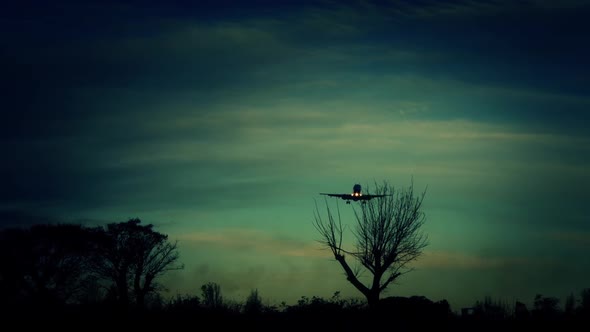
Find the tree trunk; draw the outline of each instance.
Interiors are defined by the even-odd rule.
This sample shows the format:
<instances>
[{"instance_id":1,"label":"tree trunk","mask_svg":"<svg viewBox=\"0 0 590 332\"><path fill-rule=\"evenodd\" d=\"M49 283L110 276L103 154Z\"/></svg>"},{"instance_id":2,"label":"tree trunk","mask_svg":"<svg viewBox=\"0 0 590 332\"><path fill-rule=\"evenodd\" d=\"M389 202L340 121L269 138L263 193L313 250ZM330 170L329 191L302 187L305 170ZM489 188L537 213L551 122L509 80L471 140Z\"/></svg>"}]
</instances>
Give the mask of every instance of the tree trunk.
<instances>
[{"instance_id":1,"label":"tree trunk","mask_svg":"<svg viewBox=\"0 0 590 332\"><path fill-rule=\"evenodd\" d=\"M122 276L124 277L120 277L117 281L117 287L119 298L119 303L122 309L127 309L129 302L129 297L127 283L126 277Z\"/></svg>"},{"instance_id":2,"label":"tree trunk","mask_svg":"<svg viewBox=\"0 0 590 332\"><path fill-rule=\"evenodd\" d=\"M377 307L379 300L381 290L380 289L380 281L384 272L379 269L377 269L374 273L371 287L368 291L366 296L369 307L373 309Z\"/></svg>"},{"instance_id":3,"label":"tree trunk","mask_svg":"<svg viewBox=\"0 0 590 332\"><path fill-rule=\"evenodd\" d=\"M136 292L136 302L137 308L141 310L144 309L145 303L145 292L142 290L140 290Z\"/></svg>"},{"instance_id":4,"label":"tree trunk","mask_svg":"<svg viewBox=\"0 0 590 332\"><path fill-rule=\"evenodd\" d=\"M143 290L142 291L140 280L141 282L141 271L139 266L138 268L135 272L134 283L134 291L136 302L136 307L140 309L143 309L144 305L144 300L145 298Z\"/></svg>"},{"instance_id":5,"label":"tree trunk","mask_svg":"<svg viewBox=\"0 0 590 332\"><path fill-rule=\"evenodd\" d=\"M141 285L141 276L138 274L135 279L134 285L134 289L136 297L136 302L137 306L140 310L145 308L145 300L146 296L151 290L151 284L154 278L152 275L148 274L144 275L144 283L142 288Z\"/></svg>"},{"instance_id":6,"label":"tree trunk","mask_svg":"<svg viewBox=\"0 0 590 332\"><path fill-rule=\"evenodd\" d=\"M371 288L366 297L367 297L367 301L369 308L373 309L377 307L378 305L380 295L379 288L378 288L372 287L374 288Z\"/></svg>"}]
</instances>

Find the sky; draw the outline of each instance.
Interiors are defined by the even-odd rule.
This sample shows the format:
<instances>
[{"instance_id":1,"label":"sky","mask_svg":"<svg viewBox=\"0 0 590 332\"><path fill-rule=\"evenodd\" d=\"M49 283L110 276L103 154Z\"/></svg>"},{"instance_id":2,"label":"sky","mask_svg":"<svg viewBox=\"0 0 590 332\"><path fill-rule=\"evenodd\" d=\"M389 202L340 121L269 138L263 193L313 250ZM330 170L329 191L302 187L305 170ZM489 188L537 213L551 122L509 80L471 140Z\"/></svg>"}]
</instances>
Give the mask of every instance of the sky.
<instances>
[{"instance_id":1,"label":"sky","mask_svg":"<svg viewBox=\"0 0 590 332\"><path fill-rule=\"evenodd\" d=\"M354 226L353 206L318 193L349 193L356 182L366 187L385 181L399 189L413 183L416 191L426 190L423 207L429 244L424 252L383 296L425 296L434 301L446 299L456 311L488 296L502 301L531 303L536 294L558 297L564 304L566 296L590 287L590 234L588 192L590 181L590 46L588 42L590 5L587 1L476 1L164 1L58 1L5 4L0 12L0 86L2 93L0 131L0 227L26 226L37 223L70 222L93 225L138 218L178 241L183 270L170 272L163 279L168 295L185 294L200 295L200 286L208 281L219 283L224 297L240 302L255 288L267 304L293 303L303 296L331 297L338 290L343 298L362 296L346 280L340 266L321 245L312 219L316 202L340 209L344 224ZM352 233L346 233L344 243L353 243Z\"/></svg>"}]
</instances>

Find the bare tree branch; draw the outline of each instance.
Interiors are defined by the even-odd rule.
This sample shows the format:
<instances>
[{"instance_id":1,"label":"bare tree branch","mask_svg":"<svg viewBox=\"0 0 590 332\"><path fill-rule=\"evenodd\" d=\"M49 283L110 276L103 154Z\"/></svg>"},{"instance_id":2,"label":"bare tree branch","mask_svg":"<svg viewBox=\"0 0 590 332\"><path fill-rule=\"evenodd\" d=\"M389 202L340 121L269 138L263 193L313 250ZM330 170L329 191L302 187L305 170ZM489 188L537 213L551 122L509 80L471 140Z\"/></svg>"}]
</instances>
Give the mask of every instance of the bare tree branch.
<instances>
[{"instance_id":1,"label":"bare tree branch","mask_svg":"<svg viewBox=\"0 0 590 332\"><path fill-rule=\"evenodd\" d=\"M338 215L338 221L336 222L328 206L327 199L325 203L326 204L328 221L322 220L316 201L315 205L316 207L314 213L314 225L322 237L322 240L319 240L319 242L330 248L335 257L341 255L342 249L341 247L342 243L343 232L340 214L339 209L337 209Z\"/></svg>"},{"instance_id":2,"label":"bare tree branch","mask_svg":"<svg viewBox=\"0 0 590 332\"><path fill-rule=\"evenodd\" d=\"M356 222L353 233L356 240L354 253L342 250L343 228L339 208L337 206L337 221L326 201L326 208L327 220L322 218L316 202L314 214L314 225L322 237L320 242L331 250L336 260L341 264L349 281L366 296L370 305L376 304L379 298L379 294L400 276L410 271L407 265L419 257L428 243L427 237L421 230L425 220L425 215L422 210L422 203L427 190L418 195L414 195L413 180L409 187L397 190L385 182L381 184L375 183L375 194L384 196L365 201L353 209ZM359 271L354 271L348 266L343 253L347 253L356 259L362 267L373 275L372 281L368 287L359 282Z\"/></svg>"}]
</instances>

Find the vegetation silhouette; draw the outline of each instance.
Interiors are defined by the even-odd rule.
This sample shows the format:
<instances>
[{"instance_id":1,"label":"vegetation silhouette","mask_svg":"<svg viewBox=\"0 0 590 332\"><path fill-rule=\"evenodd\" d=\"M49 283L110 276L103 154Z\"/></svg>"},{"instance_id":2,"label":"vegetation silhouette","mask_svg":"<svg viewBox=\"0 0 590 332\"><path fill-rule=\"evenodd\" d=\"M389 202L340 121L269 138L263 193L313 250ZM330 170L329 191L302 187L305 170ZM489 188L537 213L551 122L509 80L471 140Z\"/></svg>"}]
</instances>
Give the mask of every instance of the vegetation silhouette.
<instances>
[{"instance_id":1,"label":"vegetation silhouette","mask_svg":"<svg viewBox=\"0 0 590 332\"><path fill-rule=\"evenodd\" d=\"M120 223L110 223L104 228L94 229L96 242L95 251L90 269L101 279L111 282L112 295L116 297L120 307L124 309L129 306L129 289L133 292L135 306L140 309L144 309L146 296L158 290L160 286L155 279L170 270L182 269L183 265L174 265L180 256L177 249L178 242L171 243L167 240L168 236L153 230L153 225L140 225L141 220L136 218Z\"/></svg>"},{"instance_id":2,"label":"vegetation silhouette","mask_svg":"<svg viewBox=\"0 0 590 332\"><path fill-rule=\"evenodd\" d=\"M533 298L531 309L519 300L512 303L496 300L489 296L458 313L454 311L446 300L434 301L419 295L407 297L392 296L379 299L379 305L370 305L366 299L344 298L337 292L330 298L302 296L295 304L268 305L257 289L253 289L243 303L226 299L222 295L222 286L213 281L200 286L200 294L179 294L165 299L156 280L168 271L180 268L178 242L170 242L166 235L155 231L152 225L142 225L140 219L131 219L126 222L114 223L101 227L89 227L73 224L34 225L27 228L12 228L0 230L0 319L6 324L12 321L18 322L21 328L35 327L42 321L44 329L50 326L79 328L90 326L96 328L128 327L133 328L180 327L189 322L220 328L232 328L264 330L299 330L308 328L353 331L391 326L397 330L407 331L429 328L434 321L437 328L450 328L456 330L489 330L511 328L544 328L551 324L560 330L577 328L580 323L585 324L590 320L590 288L569 294L562 309L558 298L539 294Z\"/></svg>"},{"instance_id":3,"label":"vegetation silhouette","mask_svg":"<svg viewBox=\"0 0 590 332\"><path fill-rule=\"evenodd\" d=\"M167 271L183 267L175 264L179 257L177 242L172 243L167 240L167 235L154 231L152 225L141 225L140 219L131 219L126 222L108 224L104 227L87 227L72 224L42 225L35 225L27 229L11 228L0 231L0 272L1 312L9 314L25 314L32 311L38 314L51 315L56 311L64 312L86 306L93 306L100 302L105 304L118 314L126 312L132 304L134 309L144 309L146 300L150 295L158 296L157 291L161 289L156 279Z\"/></svg>"},{"instance_id":4,"label":"vegetation silhouette","mask_svg":"<svg viewBox=\"0 0 590 332\"><path fill-rule=\"evenodd\" d=\"M353 207L356 224L353 232L356 240L353 250L346 250L343 246L343 236L344 228L338 206L336 219L326 200L327 218L322 218L316 203L314 224L321 236L320 242L332 251L334 257L344 270L348 281L366 297L369 306L375 306L379 304L380 294L401 275L410 271L407 265L421 255L422 251L427 245L427 236L420 230L425 220L425 215L422 209L422 203L426 192L415 196L413 184L406 188L397 189L385 182L381 184L375 184L375 194L384 196L361 202L358 208ZM355 259L361 264L362 268L353 270L346 258L347 254ZM371 276L368 287L362 283L359 276L363 272L368 272Z\"/></svg>"},{"instance_id":5,"label":"vegetation silhouette","mask_svg":"<svg viewBox=\"0 0 590 332\"><path fill-rule=\"evenodd\" d=\"M202 301L203 305L209 308L216 309L223 307L223 298L221 293L221 289L220 285L214 282L210 282L201 286L202 296Z\"/></svg>"},{"instance_id":6,"label":"vegetation silhouette","mask_svg":"<svg viewBox=\"0 0 590 332\"><path fill-rule=\"evenodd\" d=\"M57 225L35 225L27 229L7 229L0 232L0 296L3 309L38 308L50 308L55 309L60 306L81 301L86 294L85 289L88 283L89 277L87 271L90 264L90 253L93 248L86 229L79 225L59 224Z\"/></svg>"}]
</instances>

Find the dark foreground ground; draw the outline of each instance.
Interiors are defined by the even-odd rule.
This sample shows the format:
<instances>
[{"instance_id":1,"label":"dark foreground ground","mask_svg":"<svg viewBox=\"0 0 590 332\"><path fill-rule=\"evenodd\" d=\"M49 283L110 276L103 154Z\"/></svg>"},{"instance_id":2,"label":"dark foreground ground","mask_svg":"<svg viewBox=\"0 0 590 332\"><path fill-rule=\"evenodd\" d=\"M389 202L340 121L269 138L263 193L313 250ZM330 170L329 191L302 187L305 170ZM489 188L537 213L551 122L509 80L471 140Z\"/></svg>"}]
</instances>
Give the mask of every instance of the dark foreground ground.
<instances>
[{"instance_id":1,"label":"dark foreground ground","mask_svg":"<svg viewBox=\"0 0 590 332\"><path fill-rule=\"evenodd\" d=\"M139 331L148 330L171 331L185 329L196 331L226 331L231 330L266 331L422 331L430 330L445 331L510 331L530 330L581 331L590 321L586 316L566 317L562 315L554 317L518 317L492 318L473 315L464 317L450 312L410 312L402 310L391 311L389 307L379 310L357 309L338 309L322 307L324 308L307 308L296 310L245 313L241 312L232 312L224 309L150 310L130 312L115 311L102 308L77 308L70 310L21 311L17 312L4 311L1 320L5 326L0 326L3 331L16 330L101 331Z\"/></svg>"}]
</instances>

